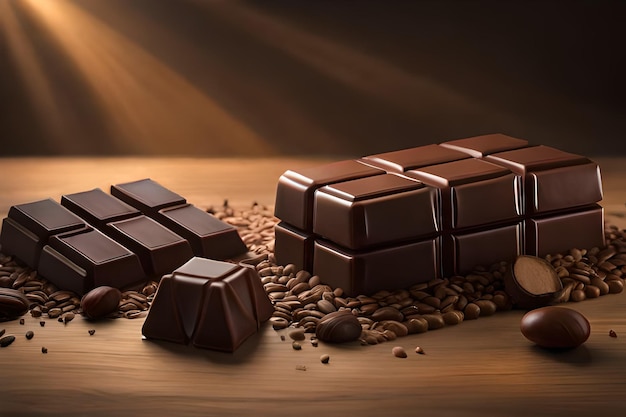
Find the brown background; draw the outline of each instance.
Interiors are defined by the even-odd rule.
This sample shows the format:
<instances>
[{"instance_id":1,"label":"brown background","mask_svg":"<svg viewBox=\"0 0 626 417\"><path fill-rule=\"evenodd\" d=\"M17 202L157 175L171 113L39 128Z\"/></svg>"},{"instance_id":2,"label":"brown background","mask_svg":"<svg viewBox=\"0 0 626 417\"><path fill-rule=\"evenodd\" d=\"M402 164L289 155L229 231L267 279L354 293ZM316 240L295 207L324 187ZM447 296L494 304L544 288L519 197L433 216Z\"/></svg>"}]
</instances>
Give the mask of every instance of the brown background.
<instances>
[{"instance_id":1,"label":"brown background","mask_svg":"<svg viewBox=\"0 0 626 417\"><path fill-rule=\"evenodd\" d=\"M623 51L625 3L621 1L402 1L393 2L317 0L313 1L93 0L3 0L0 5L0 155L109 155L130 154L211 156L324 155L356 156L498 131L586 155L626 154L622 67L617 66Z\"/></svg>"}]
</instances>

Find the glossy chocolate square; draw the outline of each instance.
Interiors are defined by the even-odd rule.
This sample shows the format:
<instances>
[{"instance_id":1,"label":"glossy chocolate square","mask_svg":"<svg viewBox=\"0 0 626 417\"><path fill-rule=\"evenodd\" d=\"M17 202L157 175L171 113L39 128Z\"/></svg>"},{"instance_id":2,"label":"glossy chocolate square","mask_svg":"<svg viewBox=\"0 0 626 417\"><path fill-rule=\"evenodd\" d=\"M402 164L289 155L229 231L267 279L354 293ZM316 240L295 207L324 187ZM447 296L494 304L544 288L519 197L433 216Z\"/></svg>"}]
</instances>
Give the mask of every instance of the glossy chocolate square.
<instances>
[{"instance_id":1,"label":"glossy chocolate square","mask_svg":"<svg viewBox=\"0 0 626 417\"><path fill-rule=\"evenodd\" d=\"M460 229L482 225L503 223L521 217L523 208L521 201L521 182L520 177L501 166L478 159L473 158L425 167L418 170L407 171L406 175L418 179L426 184L441 190L443 230Z\"/></svg>"},{"instance_id":2,"label":"glossy chocolate square","mask_svg":"<svg viewBox=\"0 0 626 417\"><path fill-rule=\"evenodd\" d=\"M522 221L514 224L466 232L453 232L442 237L444 250L443 265L443 276L463 275L469 273L477 266L488 267L497 262L514 260L523 250L523 242Z\"/></svg>"},{"instance_id":3,"label":"glossy chocolate square","mask_svg":"<svg viewBox=\"0 0 626 417\"><path fill-rule=\"evenodd\" d=\"M526 254L543 257L548 254L553 254L561 253L573 248L584 249L590 249L594 247L603 247L605 243L604 228L604 209L597 204L588 209L539 217L526 220Z\"/></svg>"},{"instance_id":4,"label":"glossy chocolate square","mask_svg":"<svg viewBox=\"0 0 626 417\"><path fill-rule=\"evenodd\" d=\"M280 265L294 264L297 270L302 270L311 271L313 266L313 251L314 239L313 235L306 233L291 226L285 222L281 222L275 226L274 251L277 263Z\"/></svg>"},{"instance_id":5,"label":"glossy chocolate square","mask_svg":"<svg viewBox=\"0 0 626 417\"><path fill-rule=\"evenodd\" d=\"M126 219L137 216L141 214L139 210L129 205L98 188L88 191L64 195L61 197L61 204L83 219L91 225L99 229L104 229L107 223Z\"/></svg>"},{"instance_id":6,"label":"glossy chocolate square","mask_svg":"<svg viewBox=\"0 0 626 417\"><path fill-rule=\"evenodd\" d=\"M185 239L190 243L194 255L219 260L226 260L234 258L247 252L247 248L241 239L235 227L223 222L207 212L190 204L161 209L155 219Z\"/></svg>"},{"instance_id":7,"label":"glossy chocolate square","mask_svg":"<svg viewBox=\"0 0 626 417\"><path fill-rule=\"evenodd\" d=\"M363 157L361 160L366 163L384 170L391 173L402 173L409 170L420 168L426 166L449 162L457 160L469 158L470 156L466 153L434 144L378 154Z\"/></svg>"},{"instance_id":8,"label":"glossy chocolate square","mask_svg":"<svg viewBox=\"0 0 626 417\"><path fill-rule=\"evenodd\" d=\"M503 166L523 177L525 198L526 214L530 216L560 210L565 210L597 203L602 199L602 186L599 166L585 157L545 146L536 146L494 154L484 158L489 161Z\"/></svg>"},{"instance_id":9,"label":"glossy chocolate square","mask_svg":"<svg viewBox=\"0 0 626 417\"><path fill-rule=\"evenodd\" d=\"M186 199L150 179L140 180L111 186L111 194L129 205L138 209L145 214L151 216L155 215L160 209L173 206L181 205L186 203Z\"/></svg>"},{"instance_id":10,"label":"glossy chocolate square","mask_svg":"<svg viewBox=\"0 0 626 417\"><path fill-rule=\"evenodd\" d=\"M8 217L4 219L0 236L0 244L4 253L12 254L32 268L37 268L41 251L50 237L56 234L83 228L86 226L85 222L66 208L51 199L40 200L40 201L12 206L9 211Z\"/></svg>"},{"instance_id":11,"label":"glossy chocolate square","mask_svg":"<svg viewBox=\"0 0 626 417\"><path fill-rule=\"evenodd\" d=\"M194 256L188 241L151 218L142 215L128 219L109 223L107 228L111 237L138 255L146 274L154 278L159 278L163 275L169 273L186 262Z\"/></svg>"},{"instance_id":12,"label":"glossy chocolate square","mask_svg":"<svg viewBox=\"0 0 626 417\"><path fill-rule=\"evenodd\" d=\"M469 154L473 157L479 158L491 154L521 148L528 146L528 141L501 134L490 134L443 142L439 145Z\"/></svg>"},{"instance_id":13,"label":"glossy chocolate square","mask_svg":"<svg viewBox=\"0 0 626 417\"><path fill-rule=\"evenodd\" d=\"M438 231L439 215L436 190L425 186L418 181L392 174L385 174L328 185L317 190L315 196L313 232L318 235L348 249L357 250L379 245L388 244L434 236Z\"/></svg>"},{"instance_id":14,"label":"glossy chocolate square","mask_svg":"<svg viewBox=\"0 0 626 417\"><path fill-rule=\"evenodd\" d=\"M315 242L313 261L313 274L318 275L324 283L334 288L341 288L347 296L353 296L364 294L372 294L380 290L391 290L408 288L415 284L428 281L440 276L439 239L435 238L422 241L408 243L370 250L356 251L351 251L328 242L319 240Z\"/></svg>"},{"instance_id":15,"label":"glossy chocolate square","mask_svg":"<svg viewBox=\"0 0 626 417\"><path fill-rule=\"evenodd\" d=\"M354 179L384 174L385 172L354 160L347 160L296 171L287 170L279 179L276 192L275 211L275 216L301 230L312 232L314 196L315 190L326 185Z\"/></svg>"},{"instance_id":16,"label":"glossy chocolate square","mask_svg":"<svg viewBox=\"0 0 626 417\"><path fill-rule=\"evenodd\" d=\"M137 255L97 230L90 227L81 230L69 232L53 236L42 250L38 271L41 275L60 288L70 290L80 294L84 294L95 287L106 285L122 289L140 284L146 281L146 276Z\"/></svg>"}]
</instances>

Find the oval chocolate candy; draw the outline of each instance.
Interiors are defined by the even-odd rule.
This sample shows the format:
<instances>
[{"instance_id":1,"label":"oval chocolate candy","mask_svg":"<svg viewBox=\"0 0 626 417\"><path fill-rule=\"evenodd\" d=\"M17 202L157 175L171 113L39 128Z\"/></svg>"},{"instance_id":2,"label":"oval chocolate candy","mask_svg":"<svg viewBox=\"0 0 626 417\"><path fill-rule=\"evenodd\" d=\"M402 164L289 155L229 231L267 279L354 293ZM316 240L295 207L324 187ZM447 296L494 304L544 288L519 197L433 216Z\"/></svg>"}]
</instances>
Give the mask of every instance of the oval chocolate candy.
<instances>
[{"instance_id":1,"label":"oval chocolate candy","mask_svg":"<svg viewBox=\"0 0 626 417\"><path fill-rule=\"evenodd\" d=\"M523 335L529 340L542 347L549 348L573 348L579 346L587 340L590 334L590 326L589 322L582 314L575 310L569 308L552 306L548 306L532 310L525 314L521 320L520 329Z\"/></svg>"}]
</instances>

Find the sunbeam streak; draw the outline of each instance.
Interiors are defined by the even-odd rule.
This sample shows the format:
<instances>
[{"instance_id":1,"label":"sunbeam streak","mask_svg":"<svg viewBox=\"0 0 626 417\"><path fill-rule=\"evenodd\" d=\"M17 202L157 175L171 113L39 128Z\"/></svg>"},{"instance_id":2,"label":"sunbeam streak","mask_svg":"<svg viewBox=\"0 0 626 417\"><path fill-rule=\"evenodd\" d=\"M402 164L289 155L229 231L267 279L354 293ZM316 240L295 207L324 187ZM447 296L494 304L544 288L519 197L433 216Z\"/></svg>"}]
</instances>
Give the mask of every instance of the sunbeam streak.
<instances>
[{"instance_id":1,"label":"sunbeam streak","mask_svg":"<svg viewBox=\"0 0 626 417\"><path fill-rule=\"evenodd\" d=\"M243 152L256 155L272 154L273 150L260 136L239 121L184 78L143 49L76 5L64 0L52 1L24 0L15 4L23 7L25 12L42 26L78 70L92 93L96 105L102 112L107 128L111 131L113 146L131 153L162 154L178 154L183 149L195 149L204 153L216 153ZM31 53L22 52L19 58L20 66L25 68L24 75L37 81L32 87L37 106L44 108L53 107L53 97L43 71L37 64ZM56 109L57 114L46 119L59 120L63 120L63 115ZM24 41L18 35L14 42Z\"/></svg>"}]
</instances>

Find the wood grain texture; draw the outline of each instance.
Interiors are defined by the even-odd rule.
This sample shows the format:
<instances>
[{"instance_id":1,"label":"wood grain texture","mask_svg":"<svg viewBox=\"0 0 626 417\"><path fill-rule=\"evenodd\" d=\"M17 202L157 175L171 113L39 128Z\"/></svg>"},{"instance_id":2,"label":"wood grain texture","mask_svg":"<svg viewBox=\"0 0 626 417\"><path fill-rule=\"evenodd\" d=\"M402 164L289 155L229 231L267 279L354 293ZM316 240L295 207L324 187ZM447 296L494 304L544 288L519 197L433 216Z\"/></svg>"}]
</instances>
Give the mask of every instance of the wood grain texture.
<instances>
[{"instance_id":1,"label":"wood grain texture","mask_svg":"<svg viewBox=\"0 0 626 417\"><path fill-rule=\"evenodd\" d=\"M65 325L49 318L44 328L28 314L22 326L17 320L0 323L0 328L18 338L11 346L0 349L0 416L290 416L299 415L352 416L587 416L591 415L620 416L626 412L626 293L566 305L583 313L591 323L591 336L585 344L572 351L552 352L535 347L520 334L519 323L524 311L512 311L373 346L320 344L316 349L305 340L302 351L292 350L291 343L267 325L232 355L141 339L143 319L94 322L78 317ZM113 183L151 177L200 206L218 204L226 197L234 204L273 204L276 179L286 169L323 164L321 160L100 159L0 159L5 179L0 186L0 213L4 216L11 205L98 187L106 189ZM624 227L624 201L626 197L626 160L622 159L602 160L607 220ZM406 359L395 358L390 350L398 344L410 353ZM331 362L322 365L320 355L328 352ZM36 333L31 341L23 336L29 329ZM425 355L414 354L416 345L424 348ZM608 337L611 328L619 337ZM48 348L48 354L41 354L42 345Z\"/></svg>"}]
</instances>

